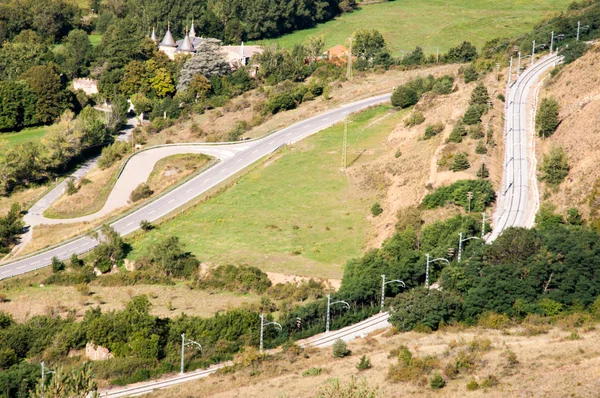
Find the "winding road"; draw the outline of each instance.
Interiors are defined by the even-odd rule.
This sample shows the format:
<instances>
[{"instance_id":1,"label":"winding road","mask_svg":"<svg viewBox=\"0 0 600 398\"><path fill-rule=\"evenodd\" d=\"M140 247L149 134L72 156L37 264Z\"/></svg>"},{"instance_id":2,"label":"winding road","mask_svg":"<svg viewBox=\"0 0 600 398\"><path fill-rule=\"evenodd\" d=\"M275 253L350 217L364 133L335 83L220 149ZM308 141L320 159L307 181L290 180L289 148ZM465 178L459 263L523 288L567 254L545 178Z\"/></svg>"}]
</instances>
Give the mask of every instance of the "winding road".
<instances>
[{"instance_id":1,"label":"winding road","mask_svg":"<svg viewBox=\"0 0 600 398\"><path fill-rule=\"evenodd\" d=\"M295 124L260 140L219 146L220 150L231 151L231 156L218 156L221 162L155 201L111 224L122 235L126 235L138 229L141 220L153 221L171 212L286 144L293 143L343 120L348 114L388 101L391 95L384 95L348 104ZM487 242L493 241L507 228L513 226L529 226L537 209L530 205L531 199L530 191L535 183L535 169L530 167L533 155L529 148L532 142L533 124L528 121L528 100L534 85L546 71L561 61L560 57L551 55L541 59L523 73L509 90L506 106L505 143L505 157L503 183L495 216L495 228ZM0 268L0 280L47 266L54 255L65 260L74 253L83 254L99 244L96 240L86 237L82 237L45 252L10 263ZM390 326L389 315L384 312L356 324L336 331L318 335L297 343L301 346L327 347L340 337L347 341ZM115 398L142 394L205 377L230 364L225 362L210 368L118 389L103 391L102 396ZM216 147L208 145L196 145L195 149L202 153Z\"/></svg>"},{"instance_id":2,"label":"winding road","mask_svg":"<svg viewBox=\"0 0 600 398\"><path fill-rule=\"evenodd\" d=\"M390 93L350 103L294 124L277 132L258 140L220 145L201 144L197 145L189 144L185 145L192 152L209 154L221 158L220 162L199 175L141 208L110 224L122 237L139 229L140 222L144 220L152 222L168 214L211 189L284 145L293 143L342 121L347 115L389 101ZM8 263L0 267L0 280L12 277L48 266L54 256L62 260L69 258L73 254L83 254L91 250L99 244L97 240L84 236L66 242L51 249L20 259ZM168 147L181 147L181 144L173 144L142 152L130 159L132 175L136 174L134 163L143 156L151 156L152 151L169 151ZM122 189L131 191L137 185L124 179L116 184L113 192ZM113 197L122 199L124 195L116 195Z\"/></svg>"},{"instance_id":3,"label":"winding road","mask_svg":"<svg viewBox=\"0 0 600 398\"><path fill-rule=\"evenodd\" d=\"M510 227L532 227L539 203L533 145L534 128L533 119L534 111L530 109L532 95L535 91L534 86L545 72L561 61L562 57L552 54L539 60L531 67L523 72L517 80L509 89L506 101L505 118L505 152L503 181L494 218L494 228L487 242L492 242L506 229Z\"/></svg>"}]
</instances>

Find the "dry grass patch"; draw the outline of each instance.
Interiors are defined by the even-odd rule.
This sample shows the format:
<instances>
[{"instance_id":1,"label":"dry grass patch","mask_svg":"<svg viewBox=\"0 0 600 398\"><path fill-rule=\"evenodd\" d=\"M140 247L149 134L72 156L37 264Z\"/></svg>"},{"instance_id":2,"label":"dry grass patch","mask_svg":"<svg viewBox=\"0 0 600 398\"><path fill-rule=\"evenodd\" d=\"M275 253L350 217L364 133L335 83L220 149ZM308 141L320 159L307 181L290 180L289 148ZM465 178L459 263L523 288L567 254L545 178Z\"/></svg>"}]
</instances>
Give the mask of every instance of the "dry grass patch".
<instances>
[{"instance_id":1,"label":"dry grass patch","mask_svg":"<svg viewBox=\"0 0 600 398\"><path fill-rule=\"evenodd\" d=\"M149 397L160 398L215 397L219 398L240 397L315 397L318 389L338 378L342 384L348 383L353 377L366 378L370 386L379 388L379 397L429 397L433 394L427 378L416 377L416 381L391 383L387 376L391 365L398 365L399 350L390 357L390 350L404 345L413 358L419 358L419 368L434 374L442 366L457 359L459 351L464 358L473 359L474 366L454 379L446 378L446 384L440 396L448 397L481 396L496 398L523 396L564 397L566 392L575 396L593 396L597 395L598 381L597 376L600 371L600 351L597 347L600 337L597 333L579 331L582 340L561 340L552 336L559 330L554 330L549 334L530 337L504 334L497 330L473 328L459 331L442 331L429 334L401 333L386 337L386 333L350 342L347 347L352 351L352 356L331 360L331 347L320 349L308 349L296 355L278 355L278 360L271 359L254 362L251 366L153 393ZM361 355L369 355L373 367L361 373L355 368ZM469 392L466 385L473 379L477 385L477 391ZM302 375L311 368L323 369L310 377Z\"/></svg>"},{"instance_id":2,"label":"dry grass patch","mask_svg":"<svg viewBox=\"0 0 600 398\"><path fill-rule=\"evenodd\" d=\"M0 292L6 295L8 301L0 303L0 311L11 313L16 320L21 322L36 315L53 314L65 316L72 314L81 320L87 309L99 306L103 311L118 310L123 310L133 296L144 294L148 296L152 305L151 313L156 316L163 317L174 317L184 313L191 316L209 317L220 311L225 311L247 305L258 305L260 301L260 296L249 294L238 294L226 292L214 293L195 289L191 289L184 284L178 284L173 286L143 285L108 287L100 286L93 282L89 285L77 286L59 286L53 285L40 287L41 277L36 277L36 283L30 283L26 285L6 287L6 292L0 287ZM46 277L51 273L45 272Z\"/></svg>"},{"instance_id":3,"label":"dry grass patch","mask_svg":"<svg viewBox=\"0 0 600 398\"><path fill-rule=\"evenodd\" d=\"M13 203L19 203L23 209L27 209L43 196L47 192L50 187L53 187L53 185L42 185L34 187L15 191L9 197L0 196L0 216L4 216L10 209Z\"/></svg>"},{"instance_id":4,"label":"dry grass patch","mask_svg":"<svg viewBox=\"0 0 600 398\"><path fill-rule=\"evenodd\" d=\"M155 164L154 168L147 181L148 184L154 193L158 194L182 179L196 172L205 166L210 161L211 157L201 154L182 154L167 157L160 160Z\"/></svg>"},{"instance_id":5,"label":"dry grass patch","mask_svg":"<svg viewBox=\"0 0 600 398\"><path fill-rule=\"evenodd\" d=\"M116 181L116 175L121 166L120 161L109 168L102 170L97 167L90 171L78 184L79 189L74 195L68 195L65 193L44 212L44 215L49 218L66 219L79 217L92 214L102 209Z\"/></svg>"}]
</instances>

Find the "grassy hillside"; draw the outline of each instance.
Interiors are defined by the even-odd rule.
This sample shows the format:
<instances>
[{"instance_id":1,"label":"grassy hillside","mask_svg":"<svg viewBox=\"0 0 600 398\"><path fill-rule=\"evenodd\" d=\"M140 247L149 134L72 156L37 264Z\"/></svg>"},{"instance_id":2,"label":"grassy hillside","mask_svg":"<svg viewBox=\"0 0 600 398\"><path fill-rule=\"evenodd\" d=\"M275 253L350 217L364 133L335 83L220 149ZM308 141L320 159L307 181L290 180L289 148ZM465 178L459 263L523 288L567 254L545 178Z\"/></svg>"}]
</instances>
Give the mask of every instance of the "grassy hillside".
<instances>
[{"instance_id":1,"label":"grassy hillside","mask_svg":"<svg viewBox=\"0 0 600 398\"><path fill-rule=\"evenodd\" d=\"M343 264L350 258L360 255L368 225L365 220L373 200L372 195L351 184L347 176L340 171L343 125L337 125L294 145L281 156L260 166L238 181L233 187L208 201L161 225L155 230L134 238L134 258L163 236L178 235L187 248L202 260L219 264L246 263L257 266L267 271L290 273L299 275L336 278L341 276ZM349 128L348 162L367 149L358 162L376 157L385 147L385 139L405 112L389 112L387 107L381 106L355 116Z\"/></svg>"},{"instance_id":2,"label":"grassy hillside","mask_svg":"<svg viewBox=\"0 0 600 398\"><path fill-rule=\"evenodd\" d=\"M20 142L28 140L38 140L42 138L47 132L48 126L40 126L42 127L29 128L16 133L0 133L0 140L5 140L8 142L8 146L12 146Z\"/></svg>"},{"instance_id":3,"label":"grassy hillside","mask_svg":"<svg viewBox=\"0 0 600 398\"><path fill-rule=\"evenodd\" d=\"M363 6L361 9L310 29L295 32L277 39L272 40L287 48L302 42L309 36L324 35L326 48L345 43L347 39L355 30L367 28L378 29L386 39L394 55L399 56L402 50L408 51L417 46L423 47L426 53L435 53L438 47L441 53L465 40L470 41L479 47L492 38L513 36L527 31L545 16L565 9L572 0L398 0L388 2Z\"/></svg>"}]
</instances>

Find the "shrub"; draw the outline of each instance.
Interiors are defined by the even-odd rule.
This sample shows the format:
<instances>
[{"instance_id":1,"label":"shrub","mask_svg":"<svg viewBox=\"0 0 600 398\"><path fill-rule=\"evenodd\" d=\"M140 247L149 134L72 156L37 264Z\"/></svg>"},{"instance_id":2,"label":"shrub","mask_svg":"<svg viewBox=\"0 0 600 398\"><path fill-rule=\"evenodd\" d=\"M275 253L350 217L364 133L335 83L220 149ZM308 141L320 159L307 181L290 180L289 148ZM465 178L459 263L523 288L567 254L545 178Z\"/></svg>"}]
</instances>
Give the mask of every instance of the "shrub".
<instances>
[{"instance_id":1,"label":"shrub","mask_svg":"<svg viewBox=\"0 0 600 398\"><path fill-rule=\"evenodd\" d=\"M418 111L413 111L410 116L405 119L404 122L405 127L413 127L417 125L422 124L425 120L423 113Z\"/></svg>"},{"instance_id":2,"label":"shrub","mask_svg":"<svg viewBox=\"0 0 600 398\"><path fill-rule=\"evenodd\" d=\"M463 139L463 137L467 135L467 131L462 123L458 123L453 129L449 136L447 140L447 142L461 143Z\"/></svg>"},{"instance_id":3,"label":"shrub","mask_svg":"<svg viewBox=\"0 0 600 398\"><path fill-rule=\"evenodd\" d=\"M504 329L510 325L510 318L505 314L500 314L492 312L486 312L480 316L478 321L478 325L485 328L498 329Z\"/></svg>"},{"instance_id":4,"label":"shrub","mask_svg":"<svg viewBox=\"0 0 600 398\"><path fill-rule=\"evenodd\" d=\"M73 268L80 268L84 265L84 261L78 258L77 254L73 253L70 259L70 267Z\"/></svg>"},{"instance_id":5,"label":"shrub","mask_svg":"<svg viewBox=\"0 0 600 398\"><path fill-rule=\"evenodd\" d=\"M332 352L334 357L338 358L342 358L347 356L350 355L350 350L348 350L347 345L342 339L337 339L333 345L333 347Z\"/></svg>"},{"instance_id":6,"label":"shrub","mask_svg":"<svg viewBox=\"0 0 600 398\"><path fill-rule=\"evenodd\" d=\"M227 134L227 141L233 142L239 140L247 130L248 129L247 122L245 121L237 121L234 127Z\"/></svg>"},{"instance_id":7,"label":"shrub","mask_svg":"<svg viewBox=\"0 0 600 398\"><path fill-rule=\"evenodd\" d=\"M103 148L101 155L98 160L98 165L100 169L105 169L113 165L117 161L121 159L129 152L130 148L129 143L121 141L117 141L111 145Z\"/></svg>"},{"instance_id":8,"label":"shrub","mask_svg":"<svg viewBox=\"0 0 600 398\"><path fill-rule=\"evenodd\" d=\"M372 366L370 359L365 355L363 355L360 359L359 363L357 365L357 369L360 371L366 370L371 368Z\"/></svg>"},{"instance_id":9,"label":"shrub","mask_svg":"<svg viewBox=\"0 0 600 398\"><path fill-rule=\"evenodd\" d=\"M471 94L470 105L479 105L483 106L486 111L487 109L488 103L490 100L489 94L487 89L483 83L479 83L474 89Z\"/></svg>"},{"instance_id":10,"label":"shrub","mask_svg":"<svg viewBox=\"0 0 600 398\"><path fill-rule=\"evenodd\" d=\"M470 128L468 132L469 136L473 139L480 139L484 137L484 135L483 126L479 123L474 125Z\"/></svg>"},{"instance_id":11,"label":"shrub","mask_svg":"<svg viewBox=\"0 0 600 398\"><path fill-rule=\"evenodd\" d=\"M487 152L487 148L483 140L479 140L478 142L475 150L476 154L480 154L480 155L488 153Z\"/></svg>"},{"instance_id":12,"label":"shrub","mask_svg":"<svg viewBox=\"0 0 600 398\"><path fill-rule=\"evenodd\" d=\"M482 162L481 167L478 168L476 175L480 178L488 178L489 176L489 171L484 162L483 164Z\"/></svg>"},{"instance_id":13,"label":"shrub","mask_svg":"<svg viewBox=\"0 0 600 398\"><path fill-rule=\"evenodd\" d=\"M454 172L462 171L463 170L467 170L470 166L470 165L467 158L467 154L463 152L462 152L455 155L454 158L453 162L451 166L451 170Z\"/></svg>"},{"instance_id":14,"label":"shrub","mask_svg":"<svg viewBox=\"0 0 600 398\"><path fill-rule=\"evenodd\" d=\"M590 307L590 312L594 318L599 319L600 319L600 296L598 296L595 300Z\"/></svg>"},{"instance_id":15,"label":"shrub","mask_svg":"<svg viewBox=\"0 0 600 398\"><path fill-rule=\"evenodd\" d=\"M489 375L481 381L481 388L490 388L499 385L499 381L497 377L493 375Z\"/></svg>"},{"instance_id":16,"label":"shrub","mask_svg":"<svg viewBox=\"0 0 600 398\"><path fill-rule=\"evenodd\" d=\"M154 193L151 189L148 184L144 183L141 183L133 190L130 196L130 198L131 202L135 202L149 197Z\"/></svg>"},{"instance_id":17,"label":"shrub","mask_svg":"<svg viewBox=\"0 0 600 398\"><path fill-rule=\"evenodd\" d=\"M74 194L77 193L78 189L75 183L75 182L74 178L70 177L72 178L68 178L66 184L66 189L65 191L68 196L69 194L69 196Z\"/></svg>"},{"instance_id":18,"label":"shrub","mask_svg":"<svg viewBox=\"0 0 600 398\"><path fill-rule=\"evenodd\" d=\"M567 212L567 218L566 220L568 224L576 226L580 226L584 224L584 221L578 209L576 208L569 208Z\"/></svg>"},{"instance_id":19,"label":"shrub","mask_svg":"<svg viewBox=\"0 0 600 398\"><path fill-rule=\"evenodd\" d=\"M402 153L399 149L395 152L395 158L397 158L401 157Z\"/></svg>"},{"instance_id":20,"label":"shrub","mask_svg":"<svg viewBox=\"0 0 600 398\"><path fill-rule=\"evenodd\" d=\"M556 301L546 297L538 301L537 305L542 311L546 316L552 316L557 315L561 312L563 308L562 304Z\"/></svg>"},{"instance_id":21,"label":"shrub","mask_svg":"<svg viewBox=\"0 0 600 398\"><path fill-rule=\"evenodd\" d=\"M463 70L463 74L464 82L468 84L469 83L475 81L479 78L479 75L474 65L472 64L468 66Z\"/></svg>"},{"instance_id":22,"label":"shrub","mask_svg":"<svg viewBox=\"0 0 600 398\"><path fill-rule=\"evenodd\" d=\"M401 108L406 108L414 105L418 102L419 96L417 92L412 88L404 85L395 89L391 97L391 102L394 107Z\"/></svg>"},{"instance_id":23,"label":"shrub","mask_svg":"<svg viewBox=\"0 0 600 398\"><path fill-rule=\"evenodd\" d=\"M376 217L384 212L381 206L378 202L375 202L370 209L373 216Z\"/></svg>"},{"instance_id":24,"label":"shrub","mask_svg":"<svg viewBox=\"0 0 600 398\"><path fill-rule=\"evenodd\" d=\"M471 211L482 211L488 206L494 202L496 198L494 189L489 181L485 180L462 180L447 186L441 187L426 195L422 203L426 209L431 209L444 206L451 203L462 206L467 210L468 206L467 192L473 192L473 198L471 202Z\"/></svg>"},{"instance_id":25,"label":"shrub","mask_svg":"<svg viewBox=\"0 0 600 398\"><path fill-rule=\"evenodd\" d=\"M303 377L313 376L317 376L321 374L323 368L313 367L309 369L301 373Z\"/></svg>"},{"instance_id":26,"label":"shrub","mask_svg":"<svg viewBox=\"0 0 600 398\"><path fill-rule=\"evenodd\" d=\"M437 123L432 125L431 124L426 127L424 135L424 139L428 139L433 137L439 134L444 130L445 126L441 123Z\"/></svg>"},{"instance_id":27,"label":"shrub","mask_svg":"<svg viewBox=\"0 0 600 398\"><path fill-rule=\"evenodd\" d=\"M267 101L266 105L266 110L271 113L275 114L281 111L288 110L296 108L297 105L294 99L290 93L281 93L275 95Z\"/></svg>"},{"instance_id":28,"label":"shrub","mask_svg":"<svg viewBox=\"0 0 600 398\"><path fill-rule=\"evenodd\" d=\"M501 93L497 95L497 97L500 101L505 102L505 98L504 94Z\"/></svg>"},{"instance_id":29,"label":"shrub","mask_svg":"<svg viewBox=\"0 0 600 398\"><path fill-rule=\"evenodd\" d=\"M487 106L483 105L474 104L469 106L462 119L462 122L467 125L474 125L480 123L482 115L485 113L486 107Z\"/></svg>"},{"instance_id":30,"label":"shrub","mask_svg":"<svg viewBox=\"0 0 600 398\"><path fill-rule=\"evenodd\" d=\"M355 377L352 377L349 382L342 384L339 379L335 378L329 380L325 386L318 388L316 396L318 398L352 398L356 397L375 398L380 397L379 389L376 387L370 387L364 378L357 381Z\"/></svg>"},{"instance_id":31,"label":"shrub","mask_svg":"<svg viewBox=\"0 0 600 398\"><path fill-rule=\"evenodd\" d=\"M515 353L512 351L508 350L507 352L506 350L506 354L508 365L508 366L513 367L519 364L516 353Z\"/></svg>"},{"instance_id":32,"label":"shrub","mask_svg":"<svg viewBox=\"0 0 600 398\"><path fill-rule=\"evenodd\" d=\"M547 155L544 155L540 168L542 172L540 179L551 185L559 185L565 179L568 174L570 169L566 155L562 147L553 147Z\"/></svg>"},{"instance_id":33,"label":"shrub","mask_svg":"<svg viewBox=\"0 0 600 398\"><path fill-rule=\"evenodd\" d=\"M271 286L271 282L267 275L257 267L246 266L223 265L209 270L205 276L197 282L200 287L209 287L233 291L248 292L252 291L261 294L265 292Z\"/></svg>"},{"instance_id":34,"label":"shrub","mask_svg":"<svg viewBox=\"0 0 600 398\"><path fill-rule=\"evenodd\" d=\"M429 291L423 288L415 288L400 294L390 302L391 314L390 321L399 331L408 331L412 330L419 325L425 326L433 330L437 330L441 322L448 323L457 319L462 308L461 300L456 296L450 292L435 290Z\"/></svg>"},{"instance_id":35,"label":"shrub","mask_svg":"<svg viewBox=\"0 0 600 398\"><path fill-rule=\"evenodd\" d=\"M52 271L55 273L63 271L66 267L65 263L58 259L58 257L54 256L51 261L51 263Z\"/></svg>"},{"instance_id":36,"label":"shrub","mask_svg":"<svg viewBox=\"0 0 600 398\"><path fill-rule=\"evenodd\" d=\"M397 356L399 363L390 365L388 373L388 378L393 382L402 382L417 381L423 376L429 374L432 370L438 366L438 361L434 356L414 357L410 351L406 346L401 346L397 349L392 351L389 357Z\"/></svg>"},{"instance_id":37,"label":"shrub","mask_svg":"<svg viewBox=\"0 0 600 398\"><path fill-rule=\"evenodd\" d=\"M535 120L536 129L540 137L549 137L555 132L559 124L559 105L556 99L552 98L543 98L538 109Z\"/></svg>"},{"instance_id":38,"label":"shrub","mask_svg":"<svg viewBox=\"0 0 600 398\"><path fill-rule=\"evenodd\" d=\"M476 380L472 378L469 382L466 387L468 391L474 391L478 389L479 389L479 385Z\"/></svg>"},{"instance_id":39,"label":"shrub","mask_svg":"<svg viewBox=\"0 0 600 398\"><path fill-rule=\"evenodd\" d=\"M146 220L142 220L141 222L140 220L140 228L144 231L149 231L153 229L154 229L154 225L150 222Z\"/></svg>"},{"instance_id":40,"label":"shrub","mask_svg":"<svg viewBox=\"0 0 600 398\"><path fill-rule=\"evenodd\" d=\"M444 378L438 373L436 373L430 380L430 387L435 390L436 389L440 389L444 387L446 383L445 382Z\"/></svg>"},{"instance_id":41,"label":"shrub","mask_svg":"<svg viewBox=\"0 0 600 398\"><path fill-rule=\"evenodd\" d=\"M442 76L435 82L432 88L433 92L440 95L450 94L453 90L454 84L454 78L451 76Z\"/></svg>"}]
</instances>

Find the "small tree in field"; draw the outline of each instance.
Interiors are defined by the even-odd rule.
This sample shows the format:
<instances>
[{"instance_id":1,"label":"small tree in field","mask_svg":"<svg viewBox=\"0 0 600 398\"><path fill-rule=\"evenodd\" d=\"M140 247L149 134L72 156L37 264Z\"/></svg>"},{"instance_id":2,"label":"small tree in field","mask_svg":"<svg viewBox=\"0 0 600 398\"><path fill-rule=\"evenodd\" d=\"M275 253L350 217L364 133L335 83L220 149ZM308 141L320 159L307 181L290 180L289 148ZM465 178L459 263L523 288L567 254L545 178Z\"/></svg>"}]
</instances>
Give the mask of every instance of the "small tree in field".
<instances>
[{"instance_id":1,"label":"small tree in field","mask_svg":"<svg viewBox=\"0 0 600 398\"><path fill-rule=\"evenodd\" d=\"M544 98L541 102L535 119L536 129L540 137L549 137L555 132L559 124L559 110L560 108L558 102L553 98Z\"/></svg>"},{"instance_id":2,"label":"small tree in field","mask_svg":"<svg viewBox=\"0 0 600 398\"><path fill-rule=\"evenodd\" d=\"M565 151L560 147L553 147L547 155L544 155L541 166L542 176L539 178L551 185L558 185L563 181L568 174L570 169Z\"/></svg>"},{"instance_id":3,"label":"small tree in field","mask_svg":"<svg viewBox=\"0 0 600 398\"><path fill-rule=\"evenodd\" d=\"M470 165L468 161L467 156L465 153L459 153L455 155L453 163L450 169L454 172L460 171L468 169Z\"/></svg>"},{"instance_id":4,"label":"small tree in field","mask_svg":"<svg viewBox=\"0 0 600 398\"><path fill-rule=\"evenodd\" d=\"M339 340L336 340L333 346L333 356L337 358L342 358L346 356L350 355L350 351L348 349L346 343L341 339L337 339Z\"/></svg>"},{"instance_id":5,"label":"small tree in field","mask_svg":"<svg viewBox=\"0 0 600 398\"><path fill-rule=\"evenodd\" d=\"M65 264L61 261L56 256L52 258L52 262L51 264L53 272L56 273L62 271L66 268Z\"/></svg>"},{"instance_id":6,"label":"small tree in field","mask_svg":"<svg viewBox=\"0 0 600 398\"><path fill-rule=\"evenodd\" d=\"M409 87L405 86L401 86L395 89L391 98L391 102L394 107L401 108L406 108L414 105L419 101L419 96L417 92L413 89Z\"/></svg>"}]
</instances>

